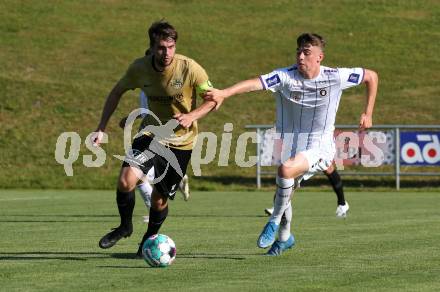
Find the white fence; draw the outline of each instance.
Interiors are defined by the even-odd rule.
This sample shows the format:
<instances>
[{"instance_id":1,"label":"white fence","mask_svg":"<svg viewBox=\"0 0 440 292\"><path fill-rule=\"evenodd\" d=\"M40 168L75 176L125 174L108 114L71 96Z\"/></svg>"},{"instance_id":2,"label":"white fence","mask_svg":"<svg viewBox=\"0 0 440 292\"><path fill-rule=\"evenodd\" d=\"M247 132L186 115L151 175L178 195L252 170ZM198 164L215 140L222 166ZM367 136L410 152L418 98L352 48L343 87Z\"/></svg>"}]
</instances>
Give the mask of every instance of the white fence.
<instances>
[{"instance_id":1,"label":"white fence","mask_svg":"<svg viewBox=\"0 0 440 292\"><path fill-rule=\"evenodd\" d=\"M435 176L440 177L440 172L425 171L423 172L401 172L401 164L431 167L440 167L440 125L375 125L367 131L375 131L379 130L385 134L386 140L382 149L385 153L384 164L394 165L394 171L387 172L361 171L341 171L340 173L346 175L373 176L394 176L396 189L400 190L400 178L403 176ZM269 129L273 129L274 125L247 125L246 129L255 129L258 138L257 143L256 185L259 189L261 186L261 176L267 174L274 174L274 171L266 171L261 168L268 164L263 162L263 156L265 160L265 144L268 139L267 134ZM343 130L354 130L358 129L358 125L336 125L336 131Z\"/></svg>"}]
</instances>

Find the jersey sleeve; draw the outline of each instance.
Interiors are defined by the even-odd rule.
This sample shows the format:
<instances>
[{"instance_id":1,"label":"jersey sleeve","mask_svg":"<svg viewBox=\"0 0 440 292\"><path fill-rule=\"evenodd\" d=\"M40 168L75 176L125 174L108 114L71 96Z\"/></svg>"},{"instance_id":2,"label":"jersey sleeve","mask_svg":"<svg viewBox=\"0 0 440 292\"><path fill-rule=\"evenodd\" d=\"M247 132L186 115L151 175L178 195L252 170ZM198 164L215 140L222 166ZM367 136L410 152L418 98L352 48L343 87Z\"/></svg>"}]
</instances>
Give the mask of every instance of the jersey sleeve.
<instances>
[{"instance_id":1,"label":"jersey sleeve","mask_svg":"<svg viewBox=\"0 0 440 292\"><path fill-rule=\"evenodd\" d=\"M285 83L286 77L286 73L282 70L278 69L266 74L259 77L262 84L264 90L269 90L273 92L279 91Z\"/></svg>"},{"instance_id":2,"label":"jersey sleeve","mask_svg":"<svg viewBox=\"0 0 440 292\"><path fill-rule=\"evenodd\" d=\"M339 76L340 76L341 88L342 90L359 85L360 84L361 84L364 78L364 74L365 72L363 68L338 68Z\"/></svg>"},{"instance_id":3,"label":"jersey sleeve","mask_svg":"<svg viewBox=\"0 0 440 292\"><path fill-rule=\"evenodd\" d=\"M198 63L193 60L192 59L190 63L191 85L195 88L199 87L209 82L209 78L206 72Z\"/></svg>"}]
</instances>

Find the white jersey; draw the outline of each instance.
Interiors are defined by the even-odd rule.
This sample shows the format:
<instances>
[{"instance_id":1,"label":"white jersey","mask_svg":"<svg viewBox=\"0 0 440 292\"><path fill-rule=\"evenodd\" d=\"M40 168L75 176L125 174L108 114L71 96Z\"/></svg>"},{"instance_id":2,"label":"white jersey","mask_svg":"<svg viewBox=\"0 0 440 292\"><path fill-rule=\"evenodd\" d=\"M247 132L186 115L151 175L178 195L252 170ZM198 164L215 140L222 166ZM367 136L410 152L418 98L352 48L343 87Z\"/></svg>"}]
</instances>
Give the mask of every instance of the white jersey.
<instances>
[{"instance_id":1,"label":"white jersey","mask_svg":"<svg viewBox=\"0 0 440 292\"><path fill-rule=\"evenodd\" d=\"M273 92L276 98L276 128L278 132L283 140L287 139L292 141L283 141L289 143L293 152L292 154L320 146L323 139L333 139L333 134L336 115L340 100L342 90L358 85L363 82L364 74L364 69L360 68L332 68L321 66L319 75L313 79L304 79L299 72L296 65L293 66L277 69L270 73L260 76L260 79L264 88Z\"/></svg>"}]
</instances>

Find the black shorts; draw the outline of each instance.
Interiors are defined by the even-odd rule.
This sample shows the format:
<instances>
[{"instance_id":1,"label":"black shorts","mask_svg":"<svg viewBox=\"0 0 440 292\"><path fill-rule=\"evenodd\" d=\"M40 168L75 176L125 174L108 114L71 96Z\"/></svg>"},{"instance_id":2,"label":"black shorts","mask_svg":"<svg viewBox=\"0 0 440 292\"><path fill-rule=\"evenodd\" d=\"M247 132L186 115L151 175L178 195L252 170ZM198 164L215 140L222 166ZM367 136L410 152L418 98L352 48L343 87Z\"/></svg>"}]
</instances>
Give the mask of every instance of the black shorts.
<instances>
[{"instance_id":1,"label":"black shorts","mask_svg":"<svg viewBox=\"0 0 440 292\"><path fill-rule=\"evenodd\" d=\"M132 151L128 156L127 154L124 163L123 161L122 167L135 167L141 170L145 175L154 165L155 179L153 183L159 193L173 200L179 184L186 172L187 166L191 157L192 150L181 150L165 146L148 136L143 135L134 139L132 145Z\"/></svg>"}]
</instances>

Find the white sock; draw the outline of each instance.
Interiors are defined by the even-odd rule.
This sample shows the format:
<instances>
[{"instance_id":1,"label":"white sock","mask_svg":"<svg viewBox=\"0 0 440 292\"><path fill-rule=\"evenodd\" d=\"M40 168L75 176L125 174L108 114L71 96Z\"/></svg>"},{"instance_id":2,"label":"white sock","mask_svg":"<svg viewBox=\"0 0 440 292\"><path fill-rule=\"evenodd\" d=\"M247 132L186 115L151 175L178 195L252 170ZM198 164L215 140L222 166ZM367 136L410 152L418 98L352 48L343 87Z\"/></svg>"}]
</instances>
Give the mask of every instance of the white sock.
<instances>
[{"instance_id":1,"label":"white sock","mask_svg":"<svg viewBox=\"0 0 440 292\"><path fill-rule=\"evenodd\" d=\"M274 202L274 210L269 221L275 222L278 226L280 224L283 213L290 204L290 200L294 185L295 185L295 179L288 179L282 178L277 176L276 180L277 182L277 187L276 196Z\"/></svg>"},{"instance_id":2,"label":"white sock","mask_svg":"<svg viewBox=\"0 0 440 292\"><path fill-rule=\"evenodd\" d=\"M288 205L288 206L284 212L284 215L281 221L279 231L279 236L278 240L281 241L286 241L289 239L291 232L290 230L292 217L292 206L290 201Z\"/></svg>"},{"instance_id":3,"label":"white sock","mask_svg":"<svg viewBox=\"0 0 440 292\"><path fill-rule=\"evenodd\" d=\"M138 190L139 188L140 194L141 196L144 201L145 204L149 209L151 205L151 194L153 189L149 182L145 181L147 182L142 182L141 184L137 185Z\"/></svg>"}]
</instances>

